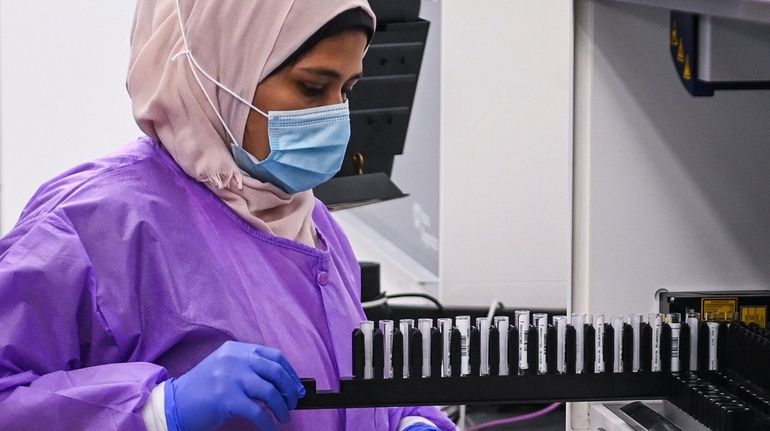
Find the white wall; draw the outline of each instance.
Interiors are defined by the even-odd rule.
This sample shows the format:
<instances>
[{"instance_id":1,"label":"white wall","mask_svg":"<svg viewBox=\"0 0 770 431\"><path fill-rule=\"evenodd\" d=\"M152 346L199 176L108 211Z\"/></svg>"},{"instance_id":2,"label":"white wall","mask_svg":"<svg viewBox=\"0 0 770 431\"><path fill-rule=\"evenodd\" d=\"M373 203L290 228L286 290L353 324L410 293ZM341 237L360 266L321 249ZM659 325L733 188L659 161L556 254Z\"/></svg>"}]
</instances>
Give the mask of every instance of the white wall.
<instances>
[{"instance_id":1,"label":"white wall","mask_svg":"<svg viewBox=\"0 0 770 431\"><path fill-rule=\"evenodd\" d=\"M572 306L575 311L618 314L657 312L656 291L767 289L770 278L770 227L768 223L770 167L770 98L766 91L719 92L712 98L693 98L683 89L669 52L669 10L600 0L576 1L575 200L574 288ZM588 411L585 405L572 405L571 423L574 429L588 429Z\"/></svg>"},{"instance_id":2,"label":"white wall","mask_svg":"<svg viewBox=\"0 0 770 431\"><path fill-rule=\"evenodd\" d=\"M1 0L0 9L0 224L3 233L14 225L23 206L39 185L47 179L79 163L104 154L141 135L131 116L130 102L124 85L129 55L129 36L135 3L129 0L113 1L76 0L68 1L38 0Z\"/></svg>"},{"instance_id":3,"label":"white wall","mask_svg":"<svg viewBox=\"0 0 770 431\"><path fill-rule=\"evenodd\" d=\"M669 12L661 9L599 1L581 3L577 32L576 178L576 309L599 312L645 313L657 310L653 295L659 287L671 290L767 289L770 278L770 225L770 195L767 190L770 179L770 94L766 91L717 92L714 98L692 98L683 89L671 61L668 45Z\"/></svg>"},{"instance_id":4,"label":"white wall","mask_svg":"<svg viewBox=\"0 0 770 431\"><path fill-rule=\"evenodd\" d=\"M442 4L442 97L440 273L442 299L451 303L487 304L497 296L506 304L535 307L565 307L571 284L571 222L572 40L572 2L563 0L517 1L496 0L487 2L447 1Z\"/></svg>"}]
</instances>

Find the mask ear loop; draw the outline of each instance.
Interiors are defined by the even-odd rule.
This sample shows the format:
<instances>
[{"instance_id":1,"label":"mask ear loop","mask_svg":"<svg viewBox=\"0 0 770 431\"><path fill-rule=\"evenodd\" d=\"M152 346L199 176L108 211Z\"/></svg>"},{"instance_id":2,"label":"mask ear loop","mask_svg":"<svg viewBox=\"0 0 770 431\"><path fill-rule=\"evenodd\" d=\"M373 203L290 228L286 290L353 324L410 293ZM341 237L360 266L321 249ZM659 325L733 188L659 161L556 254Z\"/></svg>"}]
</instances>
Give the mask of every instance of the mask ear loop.
<instances>
[{"instance_id":1,"label":"mask ear loop","mask_svg":"<svg viewBox=\"0 0 770 431\"><path fill-rule=\"evenodd\" d=\"M183 20L181 14L181 7L180 0L176 0L177 13L179 26L184 46L184 50L172 56L171 61L176 61L179 56L183 55L187 58L190 69L200 89L203 93L208 103L212 109L231 140L231 144L242 148L241 143L237 140L219 111L216 105L204 87L198 72L199 71L211 82L238 100L265 117L269 118L268 114L257 108L208 74L198 63L192 54L187 38ZM209 174L209 180L213 182L219 189L225 189L225 184L229 184L234 176L236 180L236 185L239 190L243 188L243 181L240 175L235 175L230 171L223 182L220 172L215 175Z\"/></svg>"},{"instance_id":2,"label":"mask ear loop","mask_svg":"<svg viewBox=\"0 0 770 431\"><path fill-rule=\"evenodd\" d=\"M177 12L179 25L185 50L178 53L172 57L172 61L176 61L180 55L184 55L187 59L192 73L199 87L204 94L208 102L234 145L242 147L226 123L213 101L211 97L205 89L199 76L198 71L206 77L211 82L238 100L268 119L269 116L215 79L204 70L198 63L192 54L189 46L183 21L181 15L181 9L180 0L176 0Z\"/></svg>"}]
</instances>

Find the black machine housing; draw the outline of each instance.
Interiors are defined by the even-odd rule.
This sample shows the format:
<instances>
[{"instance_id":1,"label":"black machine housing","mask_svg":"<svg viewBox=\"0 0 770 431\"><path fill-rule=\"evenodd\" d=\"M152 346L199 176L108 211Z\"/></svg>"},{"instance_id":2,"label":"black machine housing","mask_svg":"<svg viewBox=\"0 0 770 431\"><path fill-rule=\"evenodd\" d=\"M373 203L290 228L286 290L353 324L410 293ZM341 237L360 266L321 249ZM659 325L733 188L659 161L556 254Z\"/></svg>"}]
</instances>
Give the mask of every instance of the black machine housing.
<instances>
[{"instance_id":1,"label":"black machine housing","mask_svg":"<svg viewBox=\"0 0 770 431\"><path fill-rule=\"evenodd\" d=\"M390 180L395 156L403 153L404 147L430 23L419 18L420 0L371 0L370 4L378 19L376 31L364 60L362 77L349 97L351 117L351 137L341 170L333 179L315 188L314 193L331 210L338 210L407 196Z\"/></svg>"}]
</instances>

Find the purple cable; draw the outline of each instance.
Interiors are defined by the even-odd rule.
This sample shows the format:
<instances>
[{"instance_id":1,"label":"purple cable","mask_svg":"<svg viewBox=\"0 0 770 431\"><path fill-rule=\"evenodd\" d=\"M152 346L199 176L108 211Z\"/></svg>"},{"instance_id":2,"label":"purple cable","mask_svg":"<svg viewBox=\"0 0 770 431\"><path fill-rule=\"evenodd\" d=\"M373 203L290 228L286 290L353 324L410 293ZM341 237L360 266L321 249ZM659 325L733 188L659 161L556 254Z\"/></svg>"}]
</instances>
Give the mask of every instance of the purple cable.
<instances>
[{"instance_id":1,"label":"purple cable","mask_svg":"<svg viewBox=\"0 0 770 431\"><path fill-rule=\"evenodd\" d=\"M557 409L562 403L554 403L540 410L526 414L503 419L492 420L475 426L466 431L477 431L497 426L511 424L521 422L538 418L546 415Z\"/></svg>"}]
</instances>

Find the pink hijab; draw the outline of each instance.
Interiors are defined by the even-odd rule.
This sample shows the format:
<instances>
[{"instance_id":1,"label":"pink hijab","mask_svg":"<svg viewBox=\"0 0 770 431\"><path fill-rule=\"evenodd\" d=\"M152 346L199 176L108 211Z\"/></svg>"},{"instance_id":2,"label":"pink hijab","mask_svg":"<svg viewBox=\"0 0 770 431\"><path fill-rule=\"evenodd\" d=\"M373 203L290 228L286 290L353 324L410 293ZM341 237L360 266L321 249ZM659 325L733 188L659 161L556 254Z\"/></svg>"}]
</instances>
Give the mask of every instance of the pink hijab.
<instances>
[{"instance_id":1,"label":"pink hijab","mask_svg":"<svg viewBox=\"0 0 770 431\"><path fill-rule=\"evenodd\" d=\"M192 73L180 30L179 18L183 21L190 52L202 69L245 100L251 101L258 85L323 25L345 10L361 7L375 18L366 0L179 0L181 14L177 14L177 0L138 0L131 40L131 56L127 85L137 125L150 136L159 139L175 160L189 176L204 183L241 217L258 229L311 246L315 246L315 228L311 217L315 202L311 191L290 195L273 185L251 178L237 167L229 149L230 139ZM199 74L202 85L240 145L250 108Z\"/></svg>"}]
</instances>

